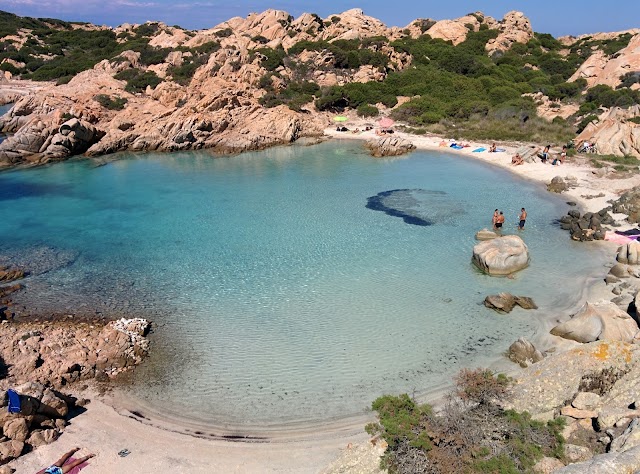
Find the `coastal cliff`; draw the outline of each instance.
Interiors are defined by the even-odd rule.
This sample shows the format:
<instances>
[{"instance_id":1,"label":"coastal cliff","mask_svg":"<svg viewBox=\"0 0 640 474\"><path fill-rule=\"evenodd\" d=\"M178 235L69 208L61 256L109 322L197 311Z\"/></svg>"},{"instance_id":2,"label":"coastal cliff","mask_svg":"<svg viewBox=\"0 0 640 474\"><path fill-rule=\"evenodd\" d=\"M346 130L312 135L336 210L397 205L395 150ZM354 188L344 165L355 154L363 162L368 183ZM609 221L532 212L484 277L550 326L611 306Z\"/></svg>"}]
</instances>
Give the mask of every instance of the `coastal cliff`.
<instances>
[{"instance_id":1,"label":"coastal cliff","mask_svg":"<svg viewBox=\"0 0 640 474\"><path fill-rule=\"evenodd\" d=\"M15 17L16 31L2 39L10 46L0 56L0 66L5 72L0 87L0 102L16 104L0 121L0 130L10 135L0 146L0 167L51 162L80 154L93 156L122 151L167 151L207 149L226 154L290 143L301 137L320 136L335 114L352 109L365 118L388 113L412 126L442 131L450 123L457 125L456 134L471 135L473 123L525 122L533 114L548 120L565 117L560 136L571 138L573 125L588 120L609 124L614 109L637 101L634 71L611 83L610 69L622 74L635 60L638 38L629 33L599 40L572 39L564 44L548 35L535 34L528 19L521 12L510 12L500 21L478 12L453 20L417 19L404 28L388 27L356 8L324 19L308 12L295 19L284 11L269 10L243 18L233 18L207 30L191 31L154 22L110 28L57 22L52 24L41 21L41 29L19 27L19 17ZM625 114L627 131L610 131L621 122L584 132L608 153L640 155L640 145L633 112ZM589 89L602 84L618 85L621 80L627 88L602 97L589 97ZM454 99L442 91L453 86L455 80L460 94ZM83 60L70 61L82 53ZM534 126L526 135L533 138Z\"/></svg>"}]
</instances>

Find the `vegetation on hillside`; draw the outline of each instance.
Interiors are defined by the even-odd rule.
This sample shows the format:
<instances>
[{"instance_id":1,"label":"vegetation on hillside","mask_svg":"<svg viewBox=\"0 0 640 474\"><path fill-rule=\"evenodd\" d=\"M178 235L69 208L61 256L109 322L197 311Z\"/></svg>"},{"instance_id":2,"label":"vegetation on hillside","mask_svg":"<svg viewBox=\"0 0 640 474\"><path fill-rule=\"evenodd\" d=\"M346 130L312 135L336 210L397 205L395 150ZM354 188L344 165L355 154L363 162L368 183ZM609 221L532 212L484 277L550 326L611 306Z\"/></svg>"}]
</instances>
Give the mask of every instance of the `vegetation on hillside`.
<instances>
[{"instance_id":1,"label":"vegetation on hillside","mask_svg":"<svg viewBox=\"0 0 640 474\"><path fill-rule=\"evenodd\" d=\"M509 51L488 57L484 46L499 33L481 24L479 31L469 31L465 41L458 45L428 36L429 21L418 25L425 34L417 38L406 36L394 41L382 36L349 40L300 41L288 49L267 47L268 39L258 35L251 38L257 46L249 55L248 61L263 67L264 75L256 85L266 91L260 102L267 108L285 104L297 112L309 108L311 103L320 111L342 112L346 108L355 109L362 117L376 117L380 106L393 109L391 115L416 131L442 133L459 138L525 140L561 143L569 140L589 123L606 107L627 107L640 103L640 91L630 88L640 81L640 74L632 71L622 77L622 84L615 89L602 85L586 90L586 80L566 82L596 48L612 56L628 44L632 35L626 34L607 40L596 40L587 36L568 48L548 34L538 33L526 44L515 43ZM128 49L139 53L139 64L117 74L116 78L127 81L126 90L140 93L148 86L154 87L163 80L147 67L167 62L170 49L151 46L148 41L164 29L161 23L146 23L116 35L112 30L47 19L22 18L0 11L0 32L3 48L0 54L0 68L22 78L63 82L105 59L115 63L124 60L120 54ZM166 78L184 86L190 82L196 70L210 61L210 56L221 48L220 41L234 34L230 27L215 32L215 40L195 48L179 47L183 54L181 61L166 66ZM537 99L542 94L558 104L573 103L580 105L578 112L567 120L557 119L550 123L536 116ZM369 66L380 73L384 80L363 83L347 81L361 66ZM321 74L335 74L347 83L340 86L320 87L316 81ZM309 35L341 20L335 16L325 24L318 17ZM401 70L391 59L399 55L411 58L409 66ZM243 64L235 58L231 70L238 70ZM398 97L408 98L397 108ZM282 22L285 29L291 26L290 19ZM211 75L221 67L212 64ZM21 37L24 44L17 40L11 35Z\"/></svg>"},{"instance_id":2,"label":"vegetation on hillside","mask_svg":"<svg viewBox=\"0 0 640 474\"><path fill-rule=\"evenodd\" d=\"M369 434L378 436L385 440L388 446L381 464L392 473L405 474L420 472L425 474L492 473L510 474L531 473L536 462L544 456L563 458L564 440L560 433L563 427L562 417L546 423L533 420L528 413L521 413L501 408L500 403L507 394L508 379L501 375L496 376L487 370L465 370L457 376L455 388L442 412L437 415L429 405L419 405L407 395L379 397L371 406L378 414L379 422L367 425L366 429Z\"/></svg>"}]
</instances>

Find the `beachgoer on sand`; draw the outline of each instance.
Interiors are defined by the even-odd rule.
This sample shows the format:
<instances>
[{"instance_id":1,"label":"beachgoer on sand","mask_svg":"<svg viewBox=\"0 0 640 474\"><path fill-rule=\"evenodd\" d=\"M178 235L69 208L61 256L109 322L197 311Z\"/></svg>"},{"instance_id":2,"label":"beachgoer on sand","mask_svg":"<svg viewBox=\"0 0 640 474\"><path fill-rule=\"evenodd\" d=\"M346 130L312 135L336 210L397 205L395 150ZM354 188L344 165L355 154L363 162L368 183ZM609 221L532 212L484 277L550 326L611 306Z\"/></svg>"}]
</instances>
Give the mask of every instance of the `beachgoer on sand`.
<instances>
[{"instance_id":1,"label":"beachgoer on sand","mask_svg":"<svg viewBox=\"0 0 640 474\"><path fill-rule=\"evenodd\" d=\"M558 165L563 164L566 158L567 154L567 146L563 144L562 151L559 157L555 158L552 163L552 165Z\"/></svg>"},{"instance_id":2,"label":"beachgoer on sand","mask_svg":"<svg viewBox=\"0 0 640 474\"><path fill-rule=\"evenodd\" d=\"M512 158L511 163L513 165L521 165L525 162L524 161L520 155L518 154L520 153L516 153Z\"/></svg>"},{"instance_id":3,"label":"beachgoer on sand","mask_svg":"<svg viewBox=\"0 0 640 474\"><path fill-rule=\"evenodd\" d=\"M527 212L526 212L525 208L521 208L521 212L519 216L519 223L518 228L521 230L525 229L524 228L527 216Z\"/></svg>"},{"instance_id":4,"label":"beachgoer on sand","mask_svg":"<svg viewBox=\"0 0 640 474\"><path fill-rule=\"evenodd\" d=\"M541 160L541 162L545 164L547 163L549 159L549 155L550 145L547 145L543 150L543 151L539 156Z\"/></svg>"},{"instance_id":5,"label":"beachgoer on sand","mask_svg":"<svg viewBox=\"0 0 640 474\"><path fill-rule=\"evenodd\" d=\"M491 143L493 144L489 147L488 153L489 152L491 153L496 152L497 148L495 143Z\"/></svg>"},{"instance_id":6,"label":"beachgoer on sand","mask_svg":"<svg viewBox=\"0 0 640 474\"><path fill-rule=\"evenodd\" d=\"M89 459L93 458L96 454L90 454L79 459L72 461L68 463L67 462L72 455L81 449L77 447L64 454L61 458L48 468L40 470L35 474L65 474L67 473L76 467L84 463Z\"/></svg>"}]
</instances>

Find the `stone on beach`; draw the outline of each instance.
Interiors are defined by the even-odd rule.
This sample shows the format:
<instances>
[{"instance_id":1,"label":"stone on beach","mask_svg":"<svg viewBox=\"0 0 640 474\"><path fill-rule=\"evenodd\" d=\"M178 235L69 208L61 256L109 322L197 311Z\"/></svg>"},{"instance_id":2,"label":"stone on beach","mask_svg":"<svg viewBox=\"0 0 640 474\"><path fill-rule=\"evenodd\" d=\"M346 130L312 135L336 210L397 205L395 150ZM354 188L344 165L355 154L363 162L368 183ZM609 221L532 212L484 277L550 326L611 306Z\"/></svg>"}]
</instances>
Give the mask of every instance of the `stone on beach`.
<instances>
[{"instance_id":1,"label":"stone on beach","mask_svg":"<svg viewBox=\"0 0 640 474\"><path fill-rule=\"evenodd\" d=\"M518 364L522 367L526 367L534 363L541 361L545 356L529 341L525 338L521 337L510 346L507 352L507 355L510 360Z\"/></svg>"},{"instance_id":2,"label":"stone on beach","mask_svg":"<svg viewBox=\"0 0 640 474\"><path fill-rule=\"evenodd\" d=\"M620 247L619 247L617 255L617 261L625 264L636 265L640 264L640 242L634 241Z\"/></svg>"},{"instance_id":3,"label":"stone on beach","mask_svg":"<svg viewBox=\"0 0 640 474\"><path fill-rule=\"evenodd\" d=\"M509 235L482 242L474 246L472 261L478 268L489 275L502 276L509 275L527 267L529 263L529 257L528 248L524 242L519 236Z\"/></svg>"},{"instance_id":4,"label":"stone on beach","mask_svg":"<svg viewBox=\"0 0 640 474\"><path fill-rule=\"evenodd\" d=\"M587 303L569 320L554 327L550 332L554 335L582 343L592 342L597 340L631 342L638 331L638 325L632 317L612 302L605 301L597 303Z\"/></svg>"}]
</instances>

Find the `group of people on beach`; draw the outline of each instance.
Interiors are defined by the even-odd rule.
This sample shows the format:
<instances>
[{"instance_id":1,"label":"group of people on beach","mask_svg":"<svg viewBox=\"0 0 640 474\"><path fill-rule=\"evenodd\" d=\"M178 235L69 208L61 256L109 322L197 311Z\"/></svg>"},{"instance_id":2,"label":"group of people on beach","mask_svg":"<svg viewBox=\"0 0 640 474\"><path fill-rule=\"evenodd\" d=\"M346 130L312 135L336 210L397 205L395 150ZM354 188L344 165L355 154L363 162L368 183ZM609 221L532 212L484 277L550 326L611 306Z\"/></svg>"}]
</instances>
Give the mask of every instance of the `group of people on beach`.
<instances>
[{"instance_id":1,"label":"group of people on beach","mask_svg":"<svg viewBox=\"0 0 640 474\"><path fill-rule=\"evenodd\" d=\"M567 146L563 144L562 150L559 156L557 156L552 159L550 152L551 145L546 145L543 150L542 153L538 154L538 156L543 164L546 164L550 162L551 165L558 165L563 164L567 156Z\"/></svg>"},{"instance_id":2,"label":"group of people on beach","mask_svg":"<svg viewBox=\"0 0 640 474\"><path fill-rule=\"evenodd\" d=\"M499 231L502 229L505 221L504 213L498 209L495 209L492 220L494 230ZM519 220L518 229L523 230L526 222L527 216L527 212L523 206L519 215Z\"/></svg>"}]
</instances>

